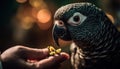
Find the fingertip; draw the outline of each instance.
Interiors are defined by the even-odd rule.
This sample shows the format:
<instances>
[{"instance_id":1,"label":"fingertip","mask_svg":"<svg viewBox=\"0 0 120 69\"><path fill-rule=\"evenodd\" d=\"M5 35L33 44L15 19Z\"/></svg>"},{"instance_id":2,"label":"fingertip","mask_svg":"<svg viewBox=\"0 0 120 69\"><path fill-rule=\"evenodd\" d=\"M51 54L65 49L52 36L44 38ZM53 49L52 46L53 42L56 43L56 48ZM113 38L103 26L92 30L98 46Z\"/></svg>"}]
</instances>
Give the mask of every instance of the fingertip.
<instances>
[{"instance_id":1,"label":"fingertip","mask_svg":"<svg viewBox=\"0 0 120 69\"><path fill-rule=\"evenodd\" d=\"M66 60L70 58L69 54L64 52L61 52L61 56L65 59L66 59Z\"/></svg>"},{"instance_id":2,"label":"fingertip","mask_svg":"<svg viewBox=\"0 0 120 69\"><path fill-rule=\"evenodd\" d=\"M53 57L56 62L56 63L60 63L64 62L64 61L69 59L69 54L68 54L64 52L59 53L61 54L57 54L54 56L50 56Z\"/></svg>"}]
</instances>

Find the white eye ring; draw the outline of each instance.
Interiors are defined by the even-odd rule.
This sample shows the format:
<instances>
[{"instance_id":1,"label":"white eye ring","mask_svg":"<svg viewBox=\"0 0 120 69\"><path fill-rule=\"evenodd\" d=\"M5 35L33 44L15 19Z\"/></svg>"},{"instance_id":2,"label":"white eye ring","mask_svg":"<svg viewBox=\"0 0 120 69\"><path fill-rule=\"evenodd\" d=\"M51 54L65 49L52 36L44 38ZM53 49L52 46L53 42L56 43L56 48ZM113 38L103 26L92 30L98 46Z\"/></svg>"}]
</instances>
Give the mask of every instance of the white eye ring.
<instances>
[{"instance_id":1,"label":"white eye ring","mask_svg":"<svg viewBox=\"0 0 120 69\"><path fill-rule=\"evenodd\" d=\"M77 12L73 14L73 16L68 19L68 23L73 26L76 26L82 23L83 21L84 23L84 21L87 17L78 12ZM77 17L76 21L75 22L75 17Z\"/></svg>"}]
</instances>

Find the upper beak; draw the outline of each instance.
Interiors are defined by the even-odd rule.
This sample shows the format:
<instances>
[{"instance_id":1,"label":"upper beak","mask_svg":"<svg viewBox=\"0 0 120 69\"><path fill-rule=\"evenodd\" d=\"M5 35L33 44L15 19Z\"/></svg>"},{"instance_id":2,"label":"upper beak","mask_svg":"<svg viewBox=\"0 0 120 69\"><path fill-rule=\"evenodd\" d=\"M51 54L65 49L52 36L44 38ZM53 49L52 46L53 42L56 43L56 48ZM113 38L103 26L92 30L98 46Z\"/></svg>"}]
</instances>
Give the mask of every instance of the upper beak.
<instances>
[{"instance_id":1,"label":"upper beak","mask_svg":"<svg viewBox=\"0 0 120 69\"><path fill-rule=\"evenodd\" d=\"M57 46L59 46L59 42L58 39L62 36L64 36L62 35L66 32L64 32L64 28L60 27L59 27L56 25L54 25L53 32L53 37L55 42Z\"/></svg>"},{"instance_id":2,"label":"upper beak","mask_svg":"<svg viewBox=\"0 0 120 69\"><path fill-rule=\"evenodd\" d=\"M54 40L56 45L59 46L60 46L59 43L59 39L58 41L59 38L64 40L68 40L66 41L71 40L71 37L67 29L63 27L60 27L56 25L54 25L53 30L53 38Z\"/></svg>"},{"instance_id":3,"label":"upper beak","mask_svg":"<svg viewBox=\"0 0 120 69\"><path fill-rule=\"evenodd\" d=\"M55 42L56 45L59 46L60 46L59 43L58 39L59 39L57 35L54 33L53 34L53 38Z\"/></svg>"}]
</instances>

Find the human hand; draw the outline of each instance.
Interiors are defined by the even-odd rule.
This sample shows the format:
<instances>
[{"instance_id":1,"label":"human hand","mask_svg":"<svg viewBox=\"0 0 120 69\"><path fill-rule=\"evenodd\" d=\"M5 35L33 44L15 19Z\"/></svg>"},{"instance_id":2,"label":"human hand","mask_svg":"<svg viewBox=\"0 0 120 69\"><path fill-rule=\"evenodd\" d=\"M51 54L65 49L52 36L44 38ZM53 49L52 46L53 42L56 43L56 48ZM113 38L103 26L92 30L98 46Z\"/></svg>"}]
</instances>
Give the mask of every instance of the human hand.
<instances>
[{"instance_id":1,"label":"human hand","mask_svg":"<svg viewBox=\"0 0 120 69\"><path fill-rule=\"evenodd\" d=\"M69 55L68 54L63 52L64 53L60 53L60 55L50 56L49 57L49 52L47 48L43 49L38 49L32 48L21 46L17 46L10 48L6 50L6 51L1 54L1 58L3 66L3 69L57 69L55 68L59 67L60 63L68 59L69 57ZM31 60L35 60L33 61L28 61L28 59Z\"/></svg>"}]
</instances>

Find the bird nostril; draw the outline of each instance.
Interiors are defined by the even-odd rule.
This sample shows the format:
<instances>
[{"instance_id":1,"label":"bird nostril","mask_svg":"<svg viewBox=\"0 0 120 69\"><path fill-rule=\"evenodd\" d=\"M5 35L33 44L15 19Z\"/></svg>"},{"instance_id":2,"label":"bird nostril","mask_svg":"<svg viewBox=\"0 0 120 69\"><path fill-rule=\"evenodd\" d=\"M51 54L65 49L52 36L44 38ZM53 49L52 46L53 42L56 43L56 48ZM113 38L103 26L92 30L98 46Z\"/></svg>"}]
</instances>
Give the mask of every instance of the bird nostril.
<instances>
[{"instance_id":1,"label":"bird nostril","mask_svg":"<svg viewBox=\"0 0 120 69\"><path fill-rule=\"evenodd\" d=\"M61 22L59 22L59 24L64 24Z\"/></svg>"},{"instance_id":2,"label":"bird nostril","mask_svg":"<svg viewBox=\"0 0 120 69\"><path fill-rule=\"evenodd\" d=\"M60 20L56 20L55 23L57 26L64 26L64 22Z\"/></svg>"},{"instance_id":3,"label":"bird nostril","mask_svg":"<svg viewBox=\"0 0 120 69\"><path fill-rule=\"evenodd\" d=\"M61 21L58 22L60 26L64 26L64 23Z\"/></svg>"}]
</instances>

